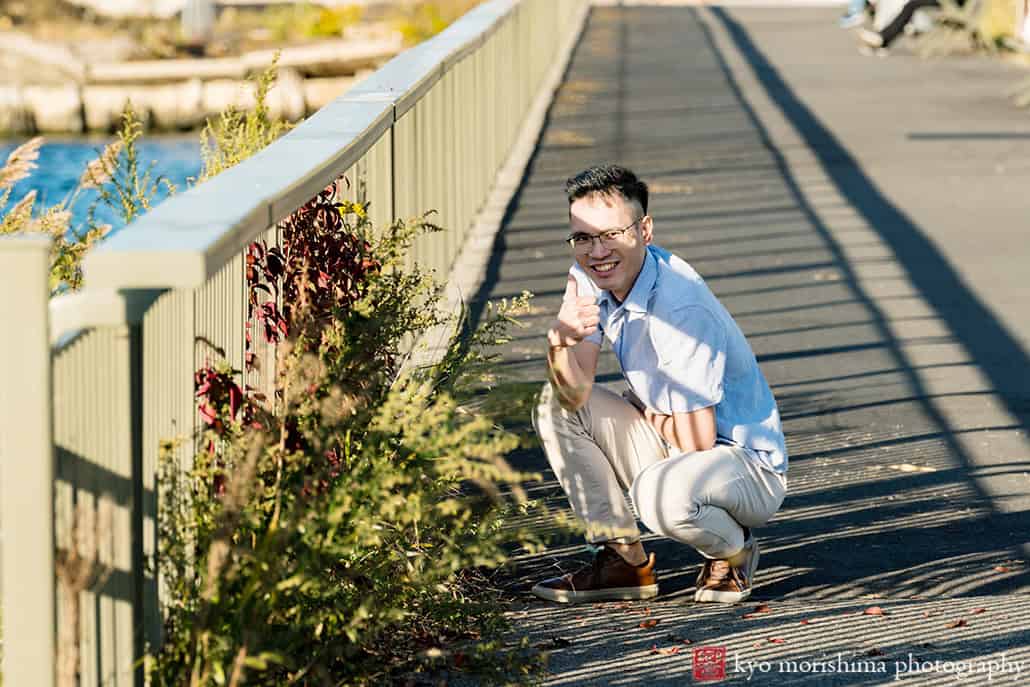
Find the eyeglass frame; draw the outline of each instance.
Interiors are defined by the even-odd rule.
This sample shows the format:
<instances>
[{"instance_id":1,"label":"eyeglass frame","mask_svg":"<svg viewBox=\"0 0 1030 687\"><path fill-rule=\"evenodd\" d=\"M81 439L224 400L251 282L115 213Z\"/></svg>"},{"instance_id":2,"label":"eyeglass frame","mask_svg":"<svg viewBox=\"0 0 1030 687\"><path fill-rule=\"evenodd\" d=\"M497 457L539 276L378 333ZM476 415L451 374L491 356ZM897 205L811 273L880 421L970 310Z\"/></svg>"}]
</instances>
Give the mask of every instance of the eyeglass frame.
<instances>
[{"instance_id":1,"label":"eyeglass frame","mask_svg":"<svg viewBox=\"0 0 1030 687\"><path fill-rule=\"evenodd\" d=\"M611 249L613 244L617 244L629 229L649 216L645 214L639 217L625 227L606 230L597 234L590 234L586 232L577 232L568 236L565 241L575 253L585 255L590 253L593 249L594 241L600 241L601 245L607 249ZM585 236L589 237L590 241L586 251L581 252L577 250L575 242L577 236ZM606 243L605 236L609 236L608 241L611 243Z\"/></svg>"}]
</instances>

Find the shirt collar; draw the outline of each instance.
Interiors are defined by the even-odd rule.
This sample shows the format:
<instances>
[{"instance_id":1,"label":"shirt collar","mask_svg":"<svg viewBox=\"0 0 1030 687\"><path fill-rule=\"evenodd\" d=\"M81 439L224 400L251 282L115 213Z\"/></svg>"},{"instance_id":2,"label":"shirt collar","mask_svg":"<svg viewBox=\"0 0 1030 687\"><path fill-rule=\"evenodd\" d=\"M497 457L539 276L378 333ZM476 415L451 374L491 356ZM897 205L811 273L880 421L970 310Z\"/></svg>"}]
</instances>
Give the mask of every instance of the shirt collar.
<instances>
[{"instance_id":1,"label":"shirt collar","mask_svg":"<svg viewBox=\"0 0 1030 687\"><path fill-rule=\"evenodd\" d=\"M624 305L627 310L643 313L647 311L648 300L657 280L657 261L649 247L645 254L645 259L632 288L626 299L621 304L617 303L614 296L608 290L602 291L602 299L608 302L608 307L613 311Z\"/></svg>"}]
</instances>

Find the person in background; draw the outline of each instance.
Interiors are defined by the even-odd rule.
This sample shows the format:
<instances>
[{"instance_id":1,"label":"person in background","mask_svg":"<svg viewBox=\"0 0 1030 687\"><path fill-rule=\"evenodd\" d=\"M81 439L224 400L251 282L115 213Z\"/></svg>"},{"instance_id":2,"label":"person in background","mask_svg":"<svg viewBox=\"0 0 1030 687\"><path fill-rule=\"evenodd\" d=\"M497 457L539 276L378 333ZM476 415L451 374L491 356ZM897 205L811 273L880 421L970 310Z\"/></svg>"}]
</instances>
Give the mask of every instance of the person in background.
<instances>
[{"instance_id":1,"label":"person in background","mask_svg":"<svg viewBox=\"0 0 1030 687\"><path fill-rule=\"evenodd\" d=\"M839 20L839 26L842 28L852 28L861 26L865 20L868 0L850 0L845 12Z\"/></svg>"},{"instance_id":2,"label":"person in background","mask_svg":"<svg viewBox=\"0 0 1030 687\"><path fill-rule=\"evenodd\" d=\"M901 35L916 11L923 8L936 7L940 6L939 0L908 0L897 15L885 26L879 31L863 29L859 30L859 37L863 44L874 49L888 49L891 43Z\"/></svg>"}]
</instances>

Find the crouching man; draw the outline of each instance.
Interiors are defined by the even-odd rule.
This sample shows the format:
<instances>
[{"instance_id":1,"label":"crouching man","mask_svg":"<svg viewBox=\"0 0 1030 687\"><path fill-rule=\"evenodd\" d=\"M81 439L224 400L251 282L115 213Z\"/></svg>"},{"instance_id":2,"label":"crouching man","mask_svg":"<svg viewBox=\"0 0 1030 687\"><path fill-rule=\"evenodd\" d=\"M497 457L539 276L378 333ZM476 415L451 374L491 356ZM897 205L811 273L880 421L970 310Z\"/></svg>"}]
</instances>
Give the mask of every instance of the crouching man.
<instances>
[{"instance_id":1,"label":"crouching man","mask_svg":"<svg viewBox=\"0 0 1030 687\"><path fill-rule=\"evenodd\" d=\"M534 413L534 428L576 515L585 523L588 541L599 548L591 564L579 572L539 582L531 591L542 599L564 602L651 598L658 593L654 554L646 555L626 493L627 489L642 521L654 532L696 548L706 561L697 581L696 601L739 602L750 596L760 551L752 529L763 525L778 511L786 492L787 457L776 402L738 325L688 263L653 244L654 224L648 213L648 187L627 169L610 165L588 169L567 181L571 232L567 240L574 256L561 309L548 333L549 379ZM601 342L606 339L617 357L629 388L622 396L594 383Z\"/></svg>"}]
</instances>

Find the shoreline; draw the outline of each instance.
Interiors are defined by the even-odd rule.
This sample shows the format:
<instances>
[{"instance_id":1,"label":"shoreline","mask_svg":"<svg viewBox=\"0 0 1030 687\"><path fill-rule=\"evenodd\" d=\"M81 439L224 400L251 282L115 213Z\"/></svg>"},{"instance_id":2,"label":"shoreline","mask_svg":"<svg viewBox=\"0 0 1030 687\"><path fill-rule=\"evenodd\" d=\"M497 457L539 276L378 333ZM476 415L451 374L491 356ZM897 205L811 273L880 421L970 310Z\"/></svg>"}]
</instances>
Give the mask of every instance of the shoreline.
<instances>
[{"instance_id":1,"label":"shoreline","mask_svg":"<svg viewBox=\"0 0 1030 687\"><path fill-rule=\"evenodd\" d=\"M345 39L272 50L253 51L233 58L206 58L70 64L56 70L44 43L21 40L5 40L12 34L0 33L0 59L8 68L5 83L0 83L0 139L35 134L74 136L115 132L126 104L131 102L148 132L187 132L202 129L206 121L231 107L246 111L254 105L253 75L266 69L279 55L276 80L267 97L271 115L295 123L325 106L403 49L400 36L363 40ZM29 75L50 66L49 84L28 79Z\"/></svg>"}]
</instances>

